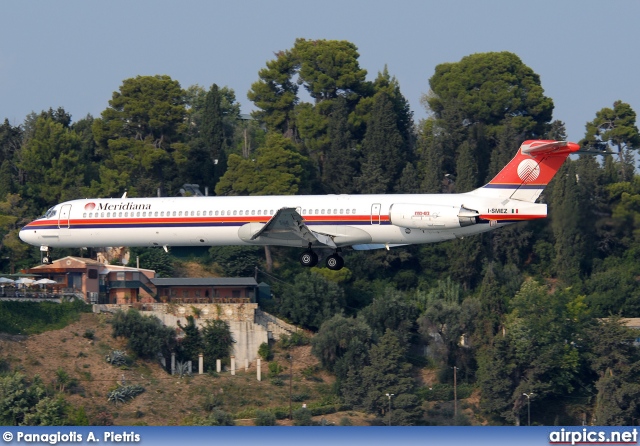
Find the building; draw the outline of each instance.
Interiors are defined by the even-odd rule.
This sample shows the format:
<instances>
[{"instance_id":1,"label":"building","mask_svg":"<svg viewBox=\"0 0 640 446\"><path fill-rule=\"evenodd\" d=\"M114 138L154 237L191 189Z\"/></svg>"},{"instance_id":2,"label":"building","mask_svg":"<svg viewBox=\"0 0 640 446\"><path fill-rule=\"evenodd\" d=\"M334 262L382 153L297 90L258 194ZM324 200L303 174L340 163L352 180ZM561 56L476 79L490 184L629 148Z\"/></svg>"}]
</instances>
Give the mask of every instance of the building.
<instances>
[{"instance_id":1,"label":"building","mask_svg":"<svg viewBox=\"0 0 640 446\"><path fill-rule=\"evenodd\" d=\"M51 286L54 294L73 295L83 299L89 303L114 303L123 304L135 302L154 302L155 291L150 285L150 280L155 277L155 271L147 269L133 268L124 266L105 264L92 259L68 256L54 261L48 264L24 270L24 272L53 280L57 283Z\"/></svg>"},{"instance_id":2,"label":"building","mask_svg":"<svg viewBox=\"0 0 640 446\"><path fill-rule=\"evenodd\" d=\"M254 278L156 278L153 270L101 263L91 259L69 256L47 264L25 270L23 272L54 280L55 284L49 286L55 295L77 296L89 303L116 304L154 303L158 302L169 303L256 303L259 295L270 295L268 284L258 284Z\"/></svg>"},{"instance_id":3,"label":"building","mask_svg":"<svg viewBox=\"0 0 640 446\"><path fill-rule=\"evenodd\" d=\"M259 285L254 278L155 278L151 280L157 291L158 300L162 302L187 303L253 303L257 301Z\"/></svg>"}]
</instances>

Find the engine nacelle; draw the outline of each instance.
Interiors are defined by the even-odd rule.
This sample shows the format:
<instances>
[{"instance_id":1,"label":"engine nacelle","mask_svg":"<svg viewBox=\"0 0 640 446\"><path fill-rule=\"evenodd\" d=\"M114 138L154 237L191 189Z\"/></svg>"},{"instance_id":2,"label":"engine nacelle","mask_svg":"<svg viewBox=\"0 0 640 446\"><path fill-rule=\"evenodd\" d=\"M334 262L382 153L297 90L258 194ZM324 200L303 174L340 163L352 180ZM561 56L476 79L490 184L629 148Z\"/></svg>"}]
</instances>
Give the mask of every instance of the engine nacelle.
<instances>
[{"instance_id":1,"label":"engine nacelle","mask_svg":"<svg viewBox=\"0 0 640 446\"><path fill-rule=\"evenodd\" d=\"M426 204L399 204L395 203L390 208L390 220L393 225L413 229L439 230L444 229L454 229L472 225L477 223L479 218L479 213L474 210L467 209L461 206L432 205Z\"/></svg>"}]
</instances>

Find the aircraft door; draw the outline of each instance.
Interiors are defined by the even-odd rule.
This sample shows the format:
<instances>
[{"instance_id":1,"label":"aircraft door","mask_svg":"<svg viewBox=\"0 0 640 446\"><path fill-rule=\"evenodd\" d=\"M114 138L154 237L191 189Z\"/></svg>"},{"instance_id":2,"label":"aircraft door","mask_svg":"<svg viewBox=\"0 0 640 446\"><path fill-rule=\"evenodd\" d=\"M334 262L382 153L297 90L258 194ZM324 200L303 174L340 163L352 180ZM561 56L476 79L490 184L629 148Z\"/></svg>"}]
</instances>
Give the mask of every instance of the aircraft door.
<instances>
[{"instance_id":1,"label":"aircraft door","mask_svg":"<svg viewBox=\"0 0 640 446\"><path fill-rule=\"evenodd\" d=\"M380 224L380 218L381 204L377 203L373 203L371 207L371 224Z\"/></svg>"},{"instance_id":2,"label":"aircraft door","mask_svg":"<svg viewBox=\"0 0 640 446\"><path fill-rule=\"evenodd\" d=\"M58 227L61 229L68 229L70 226L70 215L71 205L66 204L68 205L63 205L60 210L59 216Z\"/></svg>"}]
</instances>

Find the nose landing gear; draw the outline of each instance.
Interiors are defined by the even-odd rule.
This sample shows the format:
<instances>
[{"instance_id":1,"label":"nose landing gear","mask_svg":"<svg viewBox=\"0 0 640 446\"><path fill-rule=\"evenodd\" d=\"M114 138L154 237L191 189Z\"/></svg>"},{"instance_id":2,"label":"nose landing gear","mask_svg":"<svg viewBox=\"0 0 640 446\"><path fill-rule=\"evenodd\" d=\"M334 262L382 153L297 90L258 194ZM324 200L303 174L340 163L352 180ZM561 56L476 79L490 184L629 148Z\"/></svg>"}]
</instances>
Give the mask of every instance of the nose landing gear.
<instances>
[{"instance_id":1,"label":"nose landing gear","mask_svg":"<svg viewBox=\"0 0 640 446\"><path fill-rule=\"evenodd\" d=\"M41 255L41 260L42 264L49 264L51 263L51 259L48 246L42 246L40 247Z\"/></svg>"}]
</instances>

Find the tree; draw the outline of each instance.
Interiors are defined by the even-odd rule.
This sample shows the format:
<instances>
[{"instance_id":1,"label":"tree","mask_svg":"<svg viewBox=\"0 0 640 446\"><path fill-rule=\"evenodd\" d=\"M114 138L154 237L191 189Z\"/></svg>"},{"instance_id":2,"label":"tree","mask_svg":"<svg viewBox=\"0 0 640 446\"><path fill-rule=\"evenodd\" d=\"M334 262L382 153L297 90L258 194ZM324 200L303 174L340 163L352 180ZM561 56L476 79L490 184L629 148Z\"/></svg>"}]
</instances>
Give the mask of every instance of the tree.
<instances>
[{"instance_id":1,"label":"tree","mask_svg":"<svg viewBox=\"0 0 640 446\"><path fill-rule=\"evenodd\" d=\"M345 303L344 292L337 284L313 272L307 271L296 276L292 286L282 293L280 300L280 312L295 323L315 330L319 329L324 322L343 310Z\"/></svg>"},{"instance_id":2,"label":"tree","mask_svg":"<svg viewBox=\"0 0 640 446\"><path fill-rule=\"evenodd\" d=\"M404 141L397 126L397 121L389 95L384 92L376 94L376 99L367 124L367 129L362 147L363 157L361 175L358 180L360 193L384 193L392 191L404 165L402 154L406 152L403 146Z\"/></svg>"},{"instance_id":3,"label":"tree","mask_svg":"<svg viewBox=\"0 0 640 446\"><path fill-rule=\"evenodd\" d=\"M326 190L331 193L351 193L355 191L354 178L358 170L358 155L356 151L356 142L353 137L349 128L347 101L344 97L339 97L334 101L331 113L328 119L328 137L330 142L325 156L323 160L322 178L322 182Z\"/></svg>"},{"instance_id":4,"label":"tree","mask_svg":"<svg viewBox=\"0 0 640 446\"><path fill-rule=\"evenodd\" d=\"M486 178L489 167L489 161L507 122L513 132L532 139L539 138L547 132L552 115L553 101L545 95L540 83L540 77L524 64L515 54L508 52L491 52L470 55L463 58L458 62L441 64L436 67L435 73L429 80L431 91L423 97L423 102L433 114L439 131L438 138L442 140L445 170L451 173L456 164L452 160L463 141L472 139L476 141L479 178Z\"/></svg>"},{"instance_id":5,"label":"tree","mask_svg":"<svg viewBox=\"0 0 640 446\"><path fill-rule=\"evenodd\" d=\"M630 329L624 326L622 318L617 317L612 317L602 320L592 326L587 332L589 349L588 358L592 369L598 376L595 386L598 391L595 408L594 421L602 425L631 425L640 414L640 407L638 403L640 396L640 351L632 344L637 335Z\"/></svg>"},{"instance_id":6,"label":"tree","mask_svg":"<svg viewBox=\"0 0 640 446\"><path fill-rule=\"evenodd\" d=\"M336 314L322 324L316 336L312 337L312 353L320 360L323 367L336 374L338 380L346 379L349 368L361 369L365 365L372 336L371 328L360 318L349 318Z\"/></svg>"},{"instance_id":7,"label":"tree","mask_svg":"<svg viewBox=\"0 0 640 446\"><path fill-rule=\"evenodd\" d=\"M201 330L204 354L204 366L206 370L215 370L216 359L221 359L225 364L229 360L233 347L234 340L228 323L222 320L206 320Z\"/></svg>"},{"instance_id":8,"label":"tree","mask_svg":"<svg viewBox=\"0 0 640 446\"><path fill-rule=\"evenodd\" d=\"M574 164L569 160L559 171L555 178L550 205L552 212L551 224L555 238L555 267L557 276L568 284L574 283L579 280L582 273L581 262L588 257L585 251L585 242L583 233L581 229L582 212L575 168Z\"/></svg>"},{"instance_id":9,"label":"tree","mask_svg":"<svg viewBox=\"0 0 640 446\"><path fill-rule=\"evenodd\" d=\"M384 335L387 330L392 330L402 343L409 343L412 335L416 330L416 320L418 316L418 310L416 306L405 298L403 294L391 288L387 288L385 291L375 298L371 304L360 311L359 315L372 329L374 339L378 339Z\"/></svg>"},{"instance_id":10,"label":"tree","mask_svg":"<svg viewBox=\"0 0 640 446\"><path fill-rule=\"evenodd\" d=\"M187 361L197 361L200 353L203 353L203 339L200 331L196 324L194 316L189 315L187 318L187 325L182 325L178 320L178 325L183 331L185 336L181 339L179 344L182 360Z\"/></svg>"},{"instance_id":11,"label":"tree","mask_svg":"<svg viewBox=\"0 0 640 446\"><path fill-rule=\"evenodd\" d=\"M178 142L186 120L185 95L178 82L173 80L168 76L139 76L125 80L118 91L114 93L109 103L110 107L103 111L100 118L95 120L92 129L103 160L100 171L101 183L94 185L98 194L109 195L120 192L128 187L135 188L130 191L132 196L137 191L142 195L154 194L156 188L172 182L177 171L173 160L174 148L172 144Z\"/></svg>"},{"instance_id":12,"label":"tree","mask_svg":"<svg viewBox=\"0 0 640 446\"><path fill-rule=\"evenodd\" d=\"M37 207L43 210L54 204L71 199L79 198L82 194L83 179L86 168L80 163L81 141L76 133L63 125L50 118L40 117L36 120L32 135L20 151L18 164L24 175L24 195L35 202Z\"/></svg>"},{"instance_id":13,"label":"tree","mask_svg":"<svg viewBox=\"0 0 640 446\"><path fill-rule=\"evenodd\" d=\"M140 267L143 268L153 270L156 272L157 277L172 277L174 273L173 257L161 248L143 248L135 247L130 249L129 262L126 266L135 267L139 263Z\"/></svg>"},{"instance_id":14,"label":"tree","mask_svg":"<svg viewBox=\"0 0 640 446\"><path fill-rule=\"evenodd\" d=\"M291 141L276 133L272 133L267 136L266 145L257 150L255 159L244 159L236 155L230 155L229 160L229 167L216 186L216 194L221 195L292 195L297 193L304 187L307 174L307 159L296 151Z\"/></svg>"},{"instance_id":15,"label":"tree","mask_svg":"<svg viewBox=\"0 0 640 446\"><path fill-rule=\"evenodd\" d=\"M386 393L394 394L392 423L399 425L410 425L415 423L418 413L418 399L412 394L413 388L413 379L411 375L411 365L404 360L406 349L393 331L387 330L376 345L371 346L369 365L365 366L359 375L353 368L345 385L345 397L347 401L362 407L368 411L383 416L388 413L389 402ZM350 390L357 390L353 395Z\"/></svg>"},{"instance_id":16,"label":"tree","mask_svg":"<svg viewBox=\"0 0 640 446\"><path fill-rule=\"evenodd\" d=\"M111 335L115 338L121 336L127 338L127 344L128 348L141 358L155 359L160 352L163 356L168 357L175 347L175 329L164 326L157 317L143 316L135 309L129 309L126 313L122 311L118 311L114 316L112 322L113 331Z\"/></svg>"},{"instance_id":17,"label":"tree","mask_svg":"<svg viewBox=\"0 0 640 446\"><path fill-rule=\"evenodd\" d=\"M295 134L295 120L293 113L295 106L298 102L297 92L298 88L293 79L294 74L297 70L297 60L290 50L277 52L276 59L267 62L267 67L259 71L259 80L252 84L247 96L259 110L252 112L252 116L266 125L268 130L281 133L290 137Z\"/></svg>"},{"instance_id":18,"label":"tree","mask_svg":"<svg viewBox=\"0 0 640 446\"><path fill-rule=\"evenodd\" d=\"M586 124L586 135L580 144L589 148L606 152L611 148L617 152L619 159L619 170L622 181L626 181L632 177L635 168L632 152L640 148L640 134L636 125L636 114L629 104L619 100L613 103L613 108L604 108L597 112L594 120Z\"/></svg>"}]
</instances>

